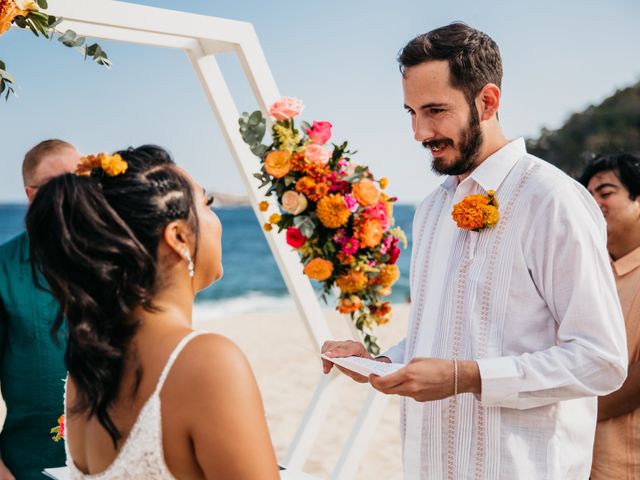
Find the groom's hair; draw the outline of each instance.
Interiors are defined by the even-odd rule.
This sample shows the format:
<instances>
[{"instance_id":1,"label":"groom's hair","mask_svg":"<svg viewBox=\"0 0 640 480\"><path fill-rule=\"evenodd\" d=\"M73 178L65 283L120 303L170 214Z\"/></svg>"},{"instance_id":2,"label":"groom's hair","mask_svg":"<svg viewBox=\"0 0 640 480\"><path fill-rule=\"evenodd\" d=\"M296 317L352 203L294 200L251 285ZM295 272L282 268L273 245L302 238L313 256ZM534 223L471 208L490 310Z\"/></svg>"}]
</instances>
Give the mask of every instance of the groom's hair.
<instances>
[{"instance_id":1,"label":"groom's hair","mask_svg":"<svg viewBox=\"0 0 640 480\"><path fill-rule=\"evenodd\" d=\"M606 171L612 171L628 191L631 200L635 200L640 194L640 156L636 154L627 152L617 152L600 154L588 162L582 174L579 178L580 183L586 188L592 177L601 172Z\"/></svg>"},{"instance_id":2,"label":"groom's hair","mask_svg":"<svg viewBox=\"0 0 640 480\"><path fill-rule=\"evenodd\" d=\"M461 22L456 22L420 35L408 42L398 55L400 70L403 74L406 68L430 61L439 60L446 60L449 65L449 81L451 86L462 91L470 104L483 87L488 83L492 83L500 87L503 73L502 68L501 56L497 45L488 35Z\"/></svg>"}]
</instances>

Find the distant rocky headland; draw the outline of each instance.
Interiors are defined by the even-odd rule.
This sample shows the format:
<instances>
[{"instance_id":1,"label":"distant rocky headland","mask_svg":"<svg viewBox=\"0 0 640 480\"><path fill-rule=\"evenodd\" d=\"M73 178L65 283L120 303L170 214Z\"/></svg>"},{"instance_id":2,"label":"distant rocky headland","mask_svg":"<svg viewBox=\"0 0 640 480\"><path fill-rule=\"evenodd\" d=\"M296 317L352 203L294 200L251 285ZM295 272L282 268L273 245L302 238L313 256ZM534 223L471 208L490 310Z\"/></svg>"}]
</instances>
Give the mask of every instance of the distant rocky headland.
<instances>
[{"instance_id":1,"label":"distant rocky headland","mask_svg":"<svg viewBox=\"0 0 640 480\"><path fill-rule=\"evenodd\" d=\"M231 194L219 192L213 192L214 201L213 208L241 207L250 206L249 197L245 195L241 195Z\"/></svg>"}]
</instances>

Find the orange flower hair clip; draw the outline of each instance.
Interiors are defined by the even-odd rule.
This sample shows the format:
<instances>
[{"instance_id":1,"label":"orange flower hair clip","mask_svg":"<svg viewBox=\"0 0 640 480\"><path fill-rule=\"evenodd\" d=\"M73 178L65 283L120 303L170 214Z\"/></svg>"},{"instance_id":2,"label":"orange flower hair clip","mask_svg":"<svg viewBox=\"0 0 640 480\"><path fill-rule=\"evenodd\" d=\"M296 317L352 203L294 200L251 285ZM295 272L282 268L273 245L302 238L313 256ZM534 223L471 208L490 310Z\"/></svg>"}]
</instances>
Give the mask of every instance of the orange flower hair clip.
<instances>
[{"instance_id":1,"label":"orange flower hair clip","mask_svg":"<svg viewBox=\"0 0 640 480\"><path fill-rule=\"evenodd\" d=\"M477 194L467 196L453 207L452 217L459 227L465 229L472 230L477 232L485 228L492 228L497 224L499 219L498 204L494 190L489 190L486 195Z\"/></svg>"},{"instance_id":2,"label":"orange flower hair clip","mask_svg":"<svg viewBox=\"0 0 640 480\"><path fill-rule=\"evenodd\" d=\"M120 175L126 172L128 168L127 162L118 154L111 155L104 153L100 153L96 155L89 155L81 158L75 173L80 176L89 176L96 170L100 170L108 176L112 177Z\"/></svg>"}]
</instances>

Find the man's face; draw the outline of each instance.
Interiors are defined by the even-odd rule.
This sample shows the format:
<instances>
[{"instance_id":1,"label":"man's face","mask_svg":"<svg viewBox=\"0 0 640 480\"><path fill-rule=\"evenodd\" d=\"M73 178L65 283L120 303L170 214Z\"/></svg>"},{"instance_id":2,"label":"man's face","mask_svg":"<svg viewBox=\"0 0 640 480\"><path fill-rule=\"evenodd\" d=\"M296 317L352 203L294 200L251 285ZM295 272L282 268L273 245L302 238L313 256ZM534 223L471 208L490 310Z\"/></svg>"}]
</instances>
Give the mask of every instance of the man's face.
<instances>
[{"instance_id":1,"label":"man's face","mask_svg":"<svg viewBox=\"0 0 640 480\"><path fill-rule=\"evenodd\" d=\"M631 231L638 228L638 222L640 222L640 197L632 200L627 189L620 181L615 172L609 170L597 173L589 180L587 188L594 198L602 211L607 223L607 231L609 241L616 241L622 238Z\"/></svg>"},{"instance_id":2,"label":"man's face","mask_svg":"<svg viewBox=\"0 0 640 480\"><path fill-rule=\"evenodd\" d=\"M68 147L46 155L41 161L34 173L31 185L26 185L25 190L30 203L35 196L39 187L46 183L51 179L57 176L75 171L81 156L79 152L74 148Z\"/></svg>"},{"instance_id":3,"label":"man's face","mask_svg":"<svg viewBox=\"0 0 640 480\"><path fill-rule=\"evenodd\" d=\"M476 108L471 109L463 92L451 86L449 82L449 64L444 61L430 61L404 69L403 86L405 107L411 116L415 139L432 153L432 170L439 174L460 175L471 171L477 164L480 150L483 140Z\"/></svg>"}]
</instances>

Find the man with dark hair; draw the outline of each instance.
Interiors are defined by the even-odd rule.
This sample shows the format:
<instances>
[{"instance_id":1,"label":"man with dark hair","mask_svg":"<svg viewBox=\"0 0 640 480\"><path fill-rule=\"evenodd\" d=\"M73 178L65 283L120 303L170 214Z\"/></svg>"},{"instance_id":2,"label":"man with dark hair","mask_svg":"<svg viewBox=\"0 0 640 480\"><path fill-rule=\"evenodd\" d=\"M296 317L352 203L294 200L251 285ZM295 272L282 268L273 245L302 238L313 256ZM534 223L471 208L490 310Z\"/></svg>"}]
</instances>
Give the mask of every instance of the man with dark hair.
<instances>
[{"instance_id":1,"label":"man with dark hair","mask_svg":"<svg viewBox=\"0 0 640 480\"><path fill-rule=\"evenodd\" d=\"M413 227L413 250L410 280L412 304L407 338L375 360L407 364L397 372L381 377L366 377L341 369L357 381L366 381L383 393L401 395L405 477L439 479L584 479L589 476L596 418L597 398L618 388L626 377L627 353L623 319L606 250L604 220L593 199L583 187L550 164L528 154L523 139L507 140L498 121L502 67L498 47L488 35L458 22L419 36L408 43L399 55L405 107L411 118L415 138L428 150L434 172L447 176L441 186L427 196L416 210ZM326 342L322 350L331 357L354 355L371 358L362 344L354 342ZM325 373L333 364L324 360Z\"/></svg>"},{"instance_id":2,"label":"man with dark hair","mask_svg":"<svg viewBox=\"0 0 640 480\"><path fill-rule=\"evenodd\" d=\"M598 401L598 418L591 475L592 480L640 478L640 257L640 156L629 153L615 153L595 157L586 167L580 181L590 191L603 213L607 224L608 248L626 325L628 353L628 376L620 389L608 395L600 397Z\"/></svg>"},{"instance_id":3,"label":"man with dark hair","mask_svg":"<svg viewBox=\"0 0 640 480\"><path fill-rule=\"evenodd\" d=\"M34 284L29 259L29 242L25 232L0 246L0 386L7 409L7 416L0 435L0 480L19 480L42 479L42 468L66 465L63 442L55 443L50 433L51 428L57 425L57 419L63 412L63 381L66 376L64 361L65 342L61 336L54 342L50 333L58 311L58 306L53 297ZM30 203L33 199L39 187L55 176L75 170L81 154L70 144L59 140L47 140L37 145L26 154L23 163L24 189Z\"/></svg>"}]
</instances>

